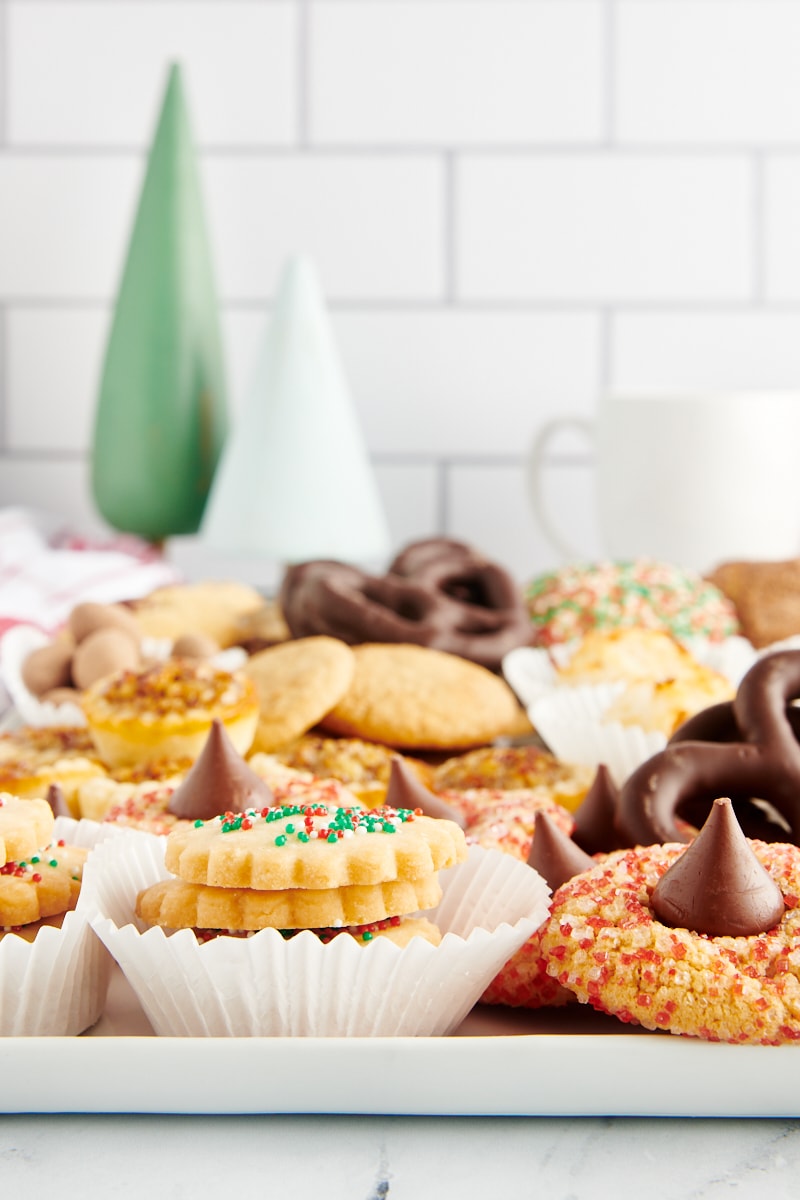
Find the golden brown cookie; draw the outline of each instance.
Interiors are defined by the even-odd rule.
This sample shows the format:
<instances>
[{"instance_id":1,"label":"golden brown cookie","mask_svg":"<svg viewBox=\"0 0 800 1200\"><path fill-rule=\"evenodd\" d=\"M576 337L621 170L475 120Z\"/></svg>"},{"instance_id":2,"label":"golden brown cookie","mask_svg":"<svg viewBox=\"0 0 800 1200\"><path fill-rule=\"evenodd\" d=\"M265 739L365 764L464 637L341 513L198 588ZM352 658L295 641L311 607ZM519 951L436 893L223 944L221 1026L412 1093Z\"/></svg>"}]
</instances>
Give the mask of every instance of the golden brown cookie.
<instances>
[{"instance_id":1,"label":"golden brown cookie","mask_svg":"<svg viewBox=\"0 0 800 1200\"><path fill-rule=\"evenodd\" d=\"M180 584L163 587L132 603L131 607L145 636L174 640L184 634L205 634L223 648L238 644L240 618L263 607L264 599L259 592L244 583L212 580L191 584Z\"/></svg>"},{"instance_id":2,"label":"golden brown cookie","mask_svg":"<svg viewBox=\"0 0 800 1200\"><path fill-rule=\"evenodd\" d=\"M431 786L436 793L474 789L492 789L503 791L532 788L546 788L553 801L571 810L577 808L584 798L592 782L595 769L562 762L549 752L533 745L519 746L496 746L482 747L448 759L432 769Z\"/></svg>"},{"instance_id":3,"label":"golden brown cookie","mask_svg":"<svg viewBox=\"0 0 800 1200\"><path fill-rule=\"evenodd\" d=\"M77 813L76 798L77 789L88 779L104 777L106 771L99 761L97 749L87 729L74 726L25 727L0 735L0 790L28 798L45 798L48 788L55 783L59 784L71 809Z\"/></svg>"},{"instance_id":4,"label":"golden brown cookie","mask_svg":"<svg viewBox=\"0 0 800 1200\"><path fill-rule=\"evenodd\" d=\"M289 640L291 635L278 601L263 601L262 607L246 613L237 620L237 644L243 646L250 654L254 654L267 647Z\"/></svg>"},{"instance_id":5,"label":"golden brown cookie","mask_svg":"<svg viewBox=\"0 0 800 1200\"><path fill-rule=\"evenodd\" d=\"M275 759L293 769L307 772L318 777L330 777L345 783L361 802L373 808L384 802L392 763L398 752L389 747L355 738L334 738L311 734L306 734L275 753ZM404 760L423 783L430 784L431 769L427 764L408 757Z\"/></svg>"},{"instance_id":6,"label":"golden brown cookie","mask_svg":"<svg viewBox=\"0 0 800 1200\"><path fill-rule=\"evenodd\" d=\"M709 580L720 589L735 607L744 635L758 648L800 633L800 558L784 561L732 561L721 564L709 575Z\"/></svg>"},{"instance_id":7,"label":"golden brown cookie","mask_svg":"<svg viewBox=\"0 0 800 1200\"><path fill-rule=\"evenodd\" d=\"M175 829L166 840L165 862L168 869L185 881L219 887L267 890L298 888L323 889L420 879L466 858L466 843L461 828L453 822L425 817L408 809L335 807L303 802L219 817L194 827Z\"/></svg>"},{"instance_id":8,"label":"golden brown cookie","mask_svg":"<svg viewBox=\"0 0 800 1200\"><path fill-rule=\"evenodd\" d=\"M157 759L198 758L214 719L221 720L231 741L241 754L250 748L258 716L258 699L253 681L240 673L233 674L214 668L210 663L179 659L172 659L140 671L124 671L98 682L83 695L82 704L92 738L103 761L113 766L143 763Z\"/></svg>"},{"instance_id":9,"label":"golden brown cookie","mask_svg":"<svg viewBox=\"0 0 800 1200\"><path fill-rule=\"evenodd\" d=\"M434 907L438 904L442 894L437 874L433 872L417 880L397 880L371 885L352 885L330 889L302 889L264 890L206 886L173 879L161 881L144 890L137 899L136 912L147 923L172 929L185 928L248 930L267 928L286 929L311 929L361 925Z\"/></svg>"},{"instance_id":10,"label":"golden brown cookie","mask_svg":"<svg viewBox=\"0 0 800 1200\"><path fill-rule=\"evenodd\" d=\"M416 645L368 644L354 647L355 673L349 689L341 701L322 719L322 727L335 733L383 743L402 749L455 749L487 744L515 722L519 705L506 683L486 669L457 656Z\"/></svg>"},{"instance_id":11,"label":"golden brown cookie","mask_svg":"<svg viewBox=\"0 0 800 1200\"><path fill-rule=\"evenodd\" d=\"M38 850L21 861L8 861L0 869L0 927L14 927L38 921L74 908L79 895L83 868L88 852L86 848L66 845L60 840Z\"/></svg>"},{"instance_id":12,"label":"golden brown cookie","mask_svg":"<svg viewBox=\"0 0 800 1200\"><path fill-rule=\"evenodd\" d=\"M37 848L46 844L51 838L55 820L53 811L47 801L37 798L25 799L6 793L0 793L0 867L8 863L23 859L36 852Z\"/></svg>"},{"instance_id":13,"label":"golden brown cookie","mask_svg":"<svg viewBox=\"0 0 800 1200\"><path fill-rule=\"evenodd\" d=\"M345 643L329 637L321 636L299 639L268 648L251 657L242 670L254 682L258 692L260 708L257 728L253 744L253 751L271 752L295 739L313 726L342 699L350 686L355 668L353 652Z\"/></svg>"}]
</instances>

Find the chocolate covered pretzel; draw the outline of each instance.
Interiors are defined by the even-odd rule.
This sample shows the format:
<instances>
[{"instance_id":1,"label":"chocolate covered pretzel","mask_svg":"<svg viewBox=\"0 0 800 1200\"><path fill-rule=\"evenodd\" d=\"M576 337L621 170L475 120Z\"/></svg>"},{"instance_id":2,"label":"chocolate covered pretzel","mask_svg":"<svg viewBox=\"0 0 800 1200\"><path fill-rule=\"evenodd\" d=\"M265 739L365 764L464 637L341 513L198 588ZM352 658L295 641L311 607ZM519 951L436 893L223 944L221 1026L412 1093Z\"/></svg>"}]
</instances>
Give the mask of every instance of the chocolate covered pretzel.
<instances>
[{"instance_id":1,"label":"chocolate covered pretzel","mask_svg":"<svg viewBox=\"0 0 800 1200\"><path fill-rule=\"evenodd\" d=\"M650 758L629 777L619 795L617 822L621 832L631 845L689 841L690 833L675 819L680 811L685 815L687 806L708 805L723 795L745 806L755 799L769 802L785 821L790 832L782 831L782 840L800 843L800 746L796 734L798 719L790 703L800 697L800 650L775 653L758 660L742 679L735 699L728 705L717 705L691 719L679 730L666 749Z\"/></svg>"},{"instance_id":2,"label":"chocolate covered pretzel","mask_svg":"<svg viewBox=\"0 0 800 1200\"><path fill-rule=\"evenodd\" d=\"M531 624L520 592L509 573L465 544L447 538L434 538L412 543L397 556L384 576L370 575L350 565L325 559L291 566L285 574L280 593L281 608L294 638L324 634L352 644L383 642L416 644L452 653L497 671L506 652L531 641Z\"/></svg>"}]
</instances>

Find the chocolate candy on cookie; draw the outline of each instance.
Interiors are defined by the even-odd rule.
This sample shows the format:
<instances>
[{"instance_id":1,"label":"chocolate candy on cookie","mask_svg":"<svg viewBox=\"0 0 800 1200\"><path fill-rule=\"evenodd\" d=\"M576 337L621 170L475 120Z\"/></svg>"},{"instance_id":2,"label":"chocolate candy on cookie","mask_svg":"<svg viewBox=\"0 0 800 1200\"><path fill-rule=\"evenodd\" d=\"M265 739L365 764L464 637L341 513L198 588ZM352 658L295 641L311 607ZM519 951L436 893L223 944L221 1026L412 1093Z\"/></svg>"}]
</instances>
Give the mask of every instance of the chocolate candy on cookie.
<instances>
[{"instance_id":1,"label":"chocolate candy on cookie","mask_svg":"<svg viewBox=\"0 0 800 1200\"><path fill-rule=\"evenodd\" d=\"M550 975L584 1002L623 1021L714 1041L776 1045L800 1039L800 967L796 949L800 932L800 849L793 845L746 840L735 818L729 798L716 800L706 823L692 844L653 845L620 852L563 886L554 898L551 917L542 934L542 948Z\"/></svg>"}]
</instances>

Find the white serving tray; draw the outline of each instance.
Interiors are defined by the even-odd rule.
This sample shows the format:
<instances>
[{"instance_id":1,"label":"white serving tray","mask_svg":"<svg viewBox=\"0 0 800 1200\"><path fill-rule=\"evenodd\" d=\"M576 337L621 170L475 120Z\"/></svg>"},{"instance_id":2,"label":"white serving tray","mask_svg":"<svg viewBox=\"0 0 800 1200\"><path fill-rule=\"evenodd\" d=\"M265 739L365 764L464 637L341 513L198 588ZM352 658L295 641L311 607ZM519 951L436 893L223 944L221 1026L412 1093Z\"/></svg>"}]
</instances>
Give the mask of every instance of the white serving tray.
<instances>
[{"instance_id":1,"label":"white serving tray","mask_svg":"<svg viewBox=\"0 0 800 1200\"><path fill-rule=\"evenodd\" d=\"M91 1033L79 1038L0 1039L0 1073L6 1081L0 1101L0 1113L124 1112L202 1114L332 1113L343 1114L589 1116L603 1115L794 1118L800 1116L800 1046L766 1047L715 1044L627 1027L581 1006L537 1012L476 1007L454 1036L445 1038L347 1039L184 1039L155 1037L122 974L114 969L105 1015Z\"/></svg>"}]
</instances>

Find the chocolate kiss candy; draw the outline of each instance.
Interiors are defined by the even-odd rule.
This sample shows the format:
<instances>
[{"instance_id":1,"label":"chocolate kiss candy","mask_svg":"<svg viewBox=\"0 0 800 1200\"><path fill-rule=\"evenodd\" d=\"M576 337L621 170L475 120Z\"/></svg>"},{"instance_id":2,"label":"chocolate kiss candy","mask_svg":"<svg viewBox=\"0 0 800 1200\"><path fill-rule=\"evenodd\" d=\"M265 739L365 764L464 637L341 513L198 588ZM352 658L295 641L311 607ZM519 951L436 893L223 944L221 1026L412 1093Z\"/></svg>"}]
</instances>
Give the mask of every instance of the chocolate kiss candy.
<instances>
[{"instance_id":1,"label":"chocolate kiss candy","mask_svg":"<svg viewBox=\"0 0 800 1200\"><path fill-rule=\"evenodd\" d=\"M575 826L572 839L579 847L588 853L606 852L619 848L622 843L615 824L615 819L618 791L605 764L599 764L593 782L580 806L575 813Z\"/></svg>"},{"instance_id":2,"label":"chocolate kiss candy","mask_svg":"<svg viewBox=\"0 0 800 1200\"><path fill-rule=\"evenodd\" d=\"M421 809L424 815L435 818L452 820L462 828L466 827L466 820L463 815L425 787L410 767L398 755L391 759L390 776L384 804L394 808Z\"/></svg>"},{"instance_id":3,"label":"chocolate kiss candy","mask_svg":"<svg viewBox=\"0 0 800 1200\"><path fill-rule=\"evenodd\" d=\"M596 865L595 860L588 855L569 837L563 831L546 812L536 814L533 839L527 861L544 879L553 893L565 882Z\"/></svg>"},{"instance_id":4,"label":"chocolate kiss candy","mask_svg":"<svg viewBox=\"0 0 800 1200\"><path fill-rule=\"evenodd\" d=\"M248 808L268 807L274 805L274 796L267 784L251 769L233 746L221 721L215 718L201 754L170 799L167 811L180 818L194 820L209 820L226 812L241 812Z\"/></svg>"},{"instance_id":5,"label":"chocolate kiss candy","mask_svg":"<svg viewBox=\"0 0 800 1200\"><path fill-rule=\"evenodd\" d=\"M47 788L46 799L52 810L55 817L71 817L72 814L66 802L63 790L58 784L52 784Z\"/></svg>"},{"instance_id":6,"label":"chocolate kiss candy","mask_svg":"<svg viewBox=\"0 0 800 1200\"><path fill-rule=\"evenodd\" d=\"M750 936L772 929L785 913L781 890L753 853L736 819L730 798L716 799L705 823L695 839L660 879L651 896L651 906L657 919L667 925L713 936Z\"/></svg>"}]
</instances>

